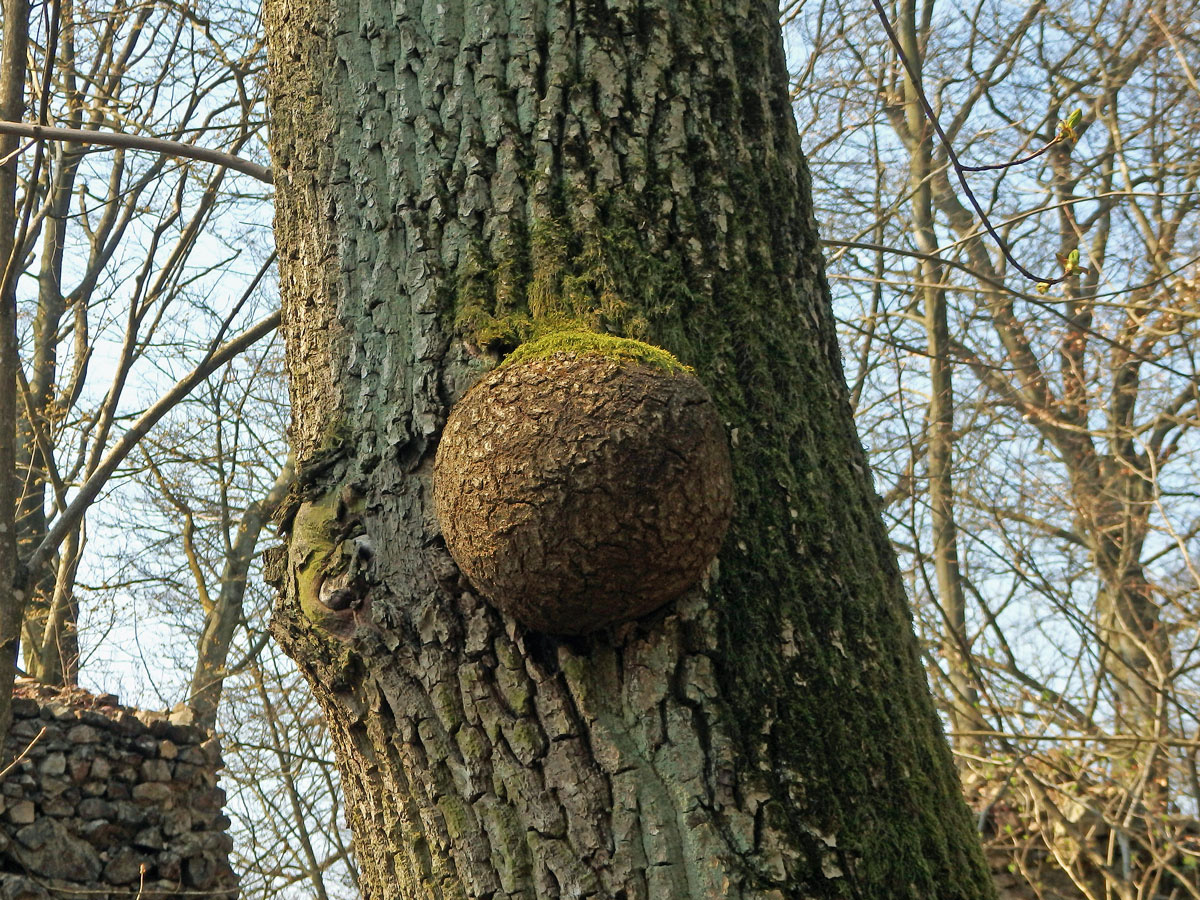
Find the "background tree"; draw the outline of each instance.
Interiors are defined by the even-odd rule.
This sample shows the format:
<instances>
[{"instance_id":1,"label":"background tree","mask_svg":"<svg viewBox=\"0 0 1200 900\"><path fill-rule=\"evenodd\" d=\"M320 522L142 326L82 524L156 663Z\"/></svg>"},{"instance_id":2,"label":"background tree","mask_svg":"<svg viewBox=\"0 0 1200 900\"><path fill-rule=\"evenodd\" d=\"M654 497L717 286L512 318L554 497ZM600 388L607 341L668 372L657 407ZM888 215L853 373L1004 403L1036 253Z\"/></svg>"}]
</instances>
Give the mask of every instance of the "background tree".
<instances>
[{"instance_id":1,"label":"background tree","mask_svg":"<svg viewBox=\"0 0 1200 900\"><path fill-rule=\"evenodd\" d=\"M808 184L788 100L776 9L758 2L713 6L452 3L379 8L321 1L267 5L278 236L294 422L291 437L304 490L289 548L275 631L314 687L337 751L366 896L750 896L983 897L992 893L923 682L904 599L850 418L817 245ZM737 483L736 517L712 582L649 620L576 641L558 641L507 622L473 594L444 550L429 501L429 466L450 403L533 326L557 316L663 344L697 369L728 424ZM376 550L367 587L345 604L321 610L314 570L333 578L343 537L359 528Z\"/></svg>"},{"instance_id":2,"label":"background tree","mask_svg":"<svg viewBox=\"0 0 1200 900\"><path fill-rule=\"evenodd\" d=\"M9 160L22 192L13 197L9 286L21 320L17 332L21 363L13 372L17 398L15 526L21 558L16 589L30 604L24 619L24 665L34 676L56 684L75 678L75 574L86 543L83 514L148 426L170 407L169 398L145 409L145 396L132 396L152 368L160 385L181 377L195 384L239 347L216 348L245 322L248 297L205 303L215 269L230 266L242 252L232 248L201 261L194 252L200 245L211 253L220 245L215 229L199 240L215 211L233 205L241 188L225 189L226 168L179 165L172 155L100 151L81 143L32 141L14 148ZM118 130L134 138L148 134L242 147L253 139L257 126L253 105L244 88L259 46L237 10L217 19L218 10L145 5L131 11L120 3L104 16L80 15L72 3L59 3L32 17L9 17L5 26L30 35L27 89L7 117L94 131ZM195 313L185 318L175 314L185 306ZM181 71L180 56L188 58L188 72Z\"/></svg>"},{"instance_id":3,"label":"background tree","mask_svg":"<svg viewBox=\"0 0 1200 900\"><path fill-rule=\"evenodd\" d=\"M1187 8L1169 3L978 5L969 13L930 2L894 15L907 69L895 48L878 42L879 15L866 4L806 3L791 9L798 45L815 47L793 89L813 153L818 205L840 239L835 264L859 414L915 595L930 667L983 820L1033 881L1089 897L1196 896L1196 790L1194 506L1195 416L1194 308L1197 163L1180 138L1197 127L1196 43ZM947 389L914 373L917 366L954 370L953 500L962 557L958 589L947 591L938 517L936 447L945 438ZM963 174L1003 244L992 241L960 182ZM1077 251L1079 268L1047 290L1020 275L1018 265L1049 281L1061 278ZM934 141L918 108L924 93L943 131ZM926 322L944 314L946 335L935 335Z\"/></svg>"},{"instance_id":4,"label":"background tree","mask_svg":"<svg viewBox=\"0 0 1200 900\"><path fill-rule=\"evenodd\" d=\"M4 172L13 178L6 233L15 247L4 296L12 301L15 351L9 371L16 422L0 443L14 454L17 478L3 481L14 493L5 506L24 566L1 565L28 604L21 631L25 671L48 682L74 682L83 658L91 660L87 684L151 707L191 701L201 722L222 732L238 863L248 897L284 897L299 876L308 896L322 884L342 897L354 895L326 742L309 709L278 699L288 683L271 652L264 657L266 603L257 583L256 547L285 457L277 362L269 346L245 350L271 330L275 300L267 188L248 157L261 156L263 51L254 6L203 2L81 7L69 0L3 15L6 34L29 41L25 50L3 53L14 100L0 117L25 124L5 127ZM29 132L35 123L87 132L90 138L45 142ZM262 804L285 787L303 791L298 805L276 809ZM225 695L227 716L218 722L218 702ZM303 850L294 834L307 829Z\"/></svg>"},{"instance_id":5,"label":"background tree","mask_svg":"<svg viewBox=\"0 0 1200 900\"><path fill-rule=\"evenodd\" d=\"M337 775L319 711L292 664L270 641L266 626L272 600L262 582L259 554L275 528L269 518L291 477L283 441L287 411L277 342L266 341L241 356L172 410L139 447L142 473L124 480L114 493L120 502L102 503L94 513L97 529L133 536L119 546L109 546L91 575L104 581L87 585L90 656L87 673L90 681L120 686L149 706L191 705L197 722L220 734L225 767L222 776L234 842L233 861L244 898L359 897L343 822ZM132 604L139 622L131 636L127 619ZM109 632L99 643L95 632Z\"/></svg>"},{"instance_id":6,"label":"background tree","mask_svg":"<svg viewBox=\"0 0 1200 900\"><path fill-rule=\"evenodd\" d=\"M908 68L868 5L806 2L783 11L794 36L795 102L815 165L814 202L832 240L843 347L849 349L850 397L871 449L942 710L1001 875L1014 891L1050 896L1195 896L1194 160L1197 37L1187 9L1164 1L1091 6L980 6L967 14L931 2L887 9ZM15 189L8 208L18 267L7 269L26 387L15 394L21 471L11 508L22 524L23 556L41 546L34 580L25 665L46 679L76 677L75 616L81 611L92 681L154 706L192 697L204 721L216 721L229 759L231 811L248 896L352 896L356 879L335 812L340 808L327 741L267 639L250 537L270 503L283 455L278 411L270 409L270 354L222 368L197 396L163 414L148 443L134 419L165 383L202 360L230 310L244 300L235 332L272 291L266 243L250 240L267 220L258 186L157 150L45 145L23 138L1 154ZM642 72L661 56L630 47L628 36L596 38L580 52L589 63L539 79L541 50L491 46L492 24L436 30L436 52L403 29L405 45L441 62L401 68L400 87L373 94L375 73L351 127L367 135L366 168L386 149L421 140L453 158L405 174L405 197L385 202L339 168L334 209L391 202L393 211L366 213L392 250L418 234L416 323L438 317L432 332L372 310L384 330L415 334L433 383L398 386L394 396L424 397L440 383L440 400L402 403L383 427L404 468L427 456L446 402L528 332L539 299L564 290L575 313L603 307L594 325L641 335L693 354L711 385L723 385L742 459L777 458L793 420L756 434L775 417L728 387L728 372L778 386L787 398L794 349L768 345L786 363L778 374L734 356L730 323L714 329L686 313L710 295L733 298L743 287L728 261L764 256L727 217L757 205L756 184L691 174L727 220L698 216L686 189L662 181L680 156L741 152L694 126L740 116L752 91L739 79L688 87L703 115L667 103L686 79L675 69L648 83L684 138L597 87L599 112L586 108L587 85L608 83L588 66L613 54ZM28 54L5 51L4 72L29 69L10 117L171 137L256 155L262 46L254 35L256 11L214 5L116 7L93 20L62 4L35 9L32 20L5 11L5 28L14 41L32 35ZM926 96L1011 259L981 233L981 223L920 107ZM147 666L131 625L160 641L161 627L188 637L171 645L171 667ZM1018 263L1049 279L1078 248L1086 269L1043 293L1013 274ZM498 142L496 122L537 120L548 143ZM765 521L808 553L824 545L788 515ZM644 173L636 202L612 189L612 171ZM80 504L64 519L62 499L105 486L85 521ZM752 307L728 318L737 327L791 316ZM123 656L152 677L137 687L110 663ZM499 651L461 650L488 672ZM578 677L534 668L531 684ZM471 105L501 95L499 119ZM486 32L476 59L459 36ZM111 360L129 360L118 380L100 371ZM591 644L550 647L571 661ZM1079 108L1068 142L1057 124ZM599 176L581 186L578 173L595 163ZM264 278L250 294L234 275ZM447 75L450 101L429 86Z\"/></svg>"},{"instance_id":7,"label":"background tree","mask_svg":"<svg viewBox=\"0 0 1200 900\"><path fill-rule=\"evenodd\" d=\"M17 338L17 307L15 294L17 235L17 181L16 140L0 135L0 264L3 268L0 272L0 375L6 385L15 385L20 361ZM4 478L0 490L0 572L5 573L0 596L0 684L9 685L15 676L20 632L26 598L19 580L20 571L16 525L18 486L15 478ZM0 52L0 117L19 118L24 106L25 61L28 39L25 24L29 10L25 0L5 0ZM15 441L17 416L14 391L4 389L0 394L0 472L16 471ZM0 689L0 734L6 734L11 720L11 691Z\"/></svg>"}]
</instances>

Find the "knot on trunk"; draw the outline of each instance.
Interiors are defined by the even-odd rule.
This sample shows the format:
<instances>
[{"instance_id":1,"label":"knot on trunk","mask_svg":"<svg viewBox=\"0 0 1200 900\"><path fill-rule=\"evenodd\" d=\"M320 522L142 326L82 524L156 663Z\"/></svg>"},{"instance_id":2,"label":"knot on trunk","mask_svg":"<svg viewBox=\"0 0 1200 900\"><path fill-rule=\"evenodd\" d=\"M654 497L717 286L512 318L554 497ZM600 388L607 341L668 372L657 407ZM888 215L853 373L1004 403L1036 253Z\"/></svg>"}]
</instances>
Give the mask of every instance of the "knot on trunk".
<instances>
[{"instance_id":1,"label":"knot on trunk","mask_svg":"<svg viewBox=\"0 0 1200 900\"><path fill-rule=\"evenodd\" d=\"M717 554L732 511L732 476L726 436L711 398L696 377L665 352L636 341L578 333L554 335L524 347L470 390L452 410L437 453L434 472L434 505L449 551L470 582L496 606L532 629L557 634L580 634L648 614L683 593L702 577Z\"/></svg>"}]
</instances>

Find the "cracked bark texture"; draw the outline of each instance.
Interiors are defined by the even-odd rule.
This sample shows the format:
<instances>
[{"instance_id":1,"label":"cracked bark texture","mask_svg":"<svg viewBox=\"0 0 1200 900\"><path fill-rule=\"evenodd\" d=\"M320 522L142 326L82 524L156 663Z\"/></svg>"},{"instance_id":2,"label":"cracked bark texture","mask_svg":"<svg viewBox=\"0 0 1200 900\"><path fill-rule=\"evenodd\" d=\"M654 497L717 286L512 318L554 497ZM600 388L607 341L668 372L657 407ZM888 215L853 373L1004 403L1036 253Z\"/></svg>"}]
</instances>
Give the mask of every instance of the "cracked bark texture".
<instances>
[{"instance_id":1,"label":"cracked bark texture","mask_svg":"<svg viewBox=\"0 0 1200 900\"><path fill-rule=\"evenodd\" d=\"M447 548L474 588L526 626L553 634L578 635L650 614L701 580L719 550L731 512L731 472L725 432L710 397L696 378L687 372L669 373L640 364L597 356L562 353L501 368L488 375L457 403L441 436L434 469L434 508Z\"/></svg>"},{"instance_id":2,"label":"cracked bark texture","mask_svg":"<svg viewBox=\"0 0 1200 900\"><path fill-rule=\"evenodd\" d=\"M306 545L285 555L274 632L305 673L326 713L339 760L367 898L386 898L978 898L993 894L922 673L903 592L847 403L803 160L789 105L776 8L760 2L471 0L268 0L272 133L285 327ZM713 579L646 619L583 638L555 639L524 629L474 594L446 551L431 506L432 458L449 409L529 320L562 316L665 347L694 369L715 400L731 442L736 510ZM311 598L337 597L338 603L316 611Z\"/></svg>"}]
</instances>

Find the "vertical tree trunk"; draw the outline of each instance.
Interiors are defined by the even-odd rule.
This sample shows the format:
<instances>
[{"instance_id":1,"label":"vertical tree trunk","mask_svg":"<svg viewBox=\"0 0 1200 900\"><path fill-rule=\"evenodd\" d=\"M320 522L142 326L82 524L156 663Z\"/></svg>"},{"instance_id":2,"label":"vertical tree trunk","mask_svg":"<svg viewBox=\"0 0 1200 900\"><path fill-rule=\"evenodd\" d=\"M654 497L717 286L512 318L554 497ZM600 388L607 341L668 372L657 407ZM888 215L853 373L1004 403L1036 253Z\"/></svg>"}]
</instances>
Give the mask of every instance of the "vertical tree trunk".
<instances>
[{"instance_id":1,"label":"vertical tree trunk","mask_svg":"<svg viewBox=\"0 0 1200 900\"><path fill-rule=\"evenodd\" d=\"M205 623L197 647L197 655L189 690L189 704L196 712L197 724L211 730L215 729L226 675L229 653L239 626L243 623L245 593L249 571L255 557L262 528L267 525L294 478L294 465L289 456L271 488L263 498L249 504L239 521L235 539L229 544L226 552L216 597L206 611ZM198 592L206 595L203 583L197 585Z\"/></svg>"},{"instance_id":2,"label":"vertical tree trunk","mask_svg":"<svg viewBox=\"0 0 1200 900\"><path fill-rule=\"evenodd\" d=\"M59 553L59 563L56 576L53 581L51 598L43 613L44 617L36 628L30 628L31 610L27 609L25 620L26 641L31 645L26 648L27 673L45 683L59 685L77 685L79 663L78 620L78 603L75 593L75 578L84 543L84 528L82 524L67 534Z\"/></svg>"},{"instance_id":3,"label":"vertical tree trunk","mask_svg":"<svg viewBox=\"0 0 1200 900\"><path fill-rule=\"evenodd\" d=\"M41 543L47 529L45 512L51 461L43 455L43 449L54 450L55 426L63 413L58 407L58 383L64 378L59 359L63 319L70 310L61 285L72 192L82 156L79 145L67 144L60 146L47 189L49 207L44 224L29 380L29 408L21 411L17 461L23 484L18 513L19 546L26 555ZM77 605L74 600L74 581L81 544L79 535L72 535L54 558L48 558L41 572L29 573L30 594L24 619L24 662L28 674L49 684L74 684L77 672ZM72 128L83 124L76 113L69 122ZM40 446L36 432L40 431L45 447ZM64 15L70 28L71 10Z\"/></svg>"},{"instance_id":4,"label":"vertical tree trunk","mask_svg":"<svg viewBox=\"0 0 1200 900\"><path fill-rule=\"evenodd\" d=\"M326 713L340 763L366 897L831 898L977 898L993 894L921 670L906 603L847 403L804 165L792 117L775 8L769 3L566 2L273 0L267 7L279 249L300 489L288 547L273 567L282 589L273 630L307 676ZM450 405L539 319L567 318L665 346L697 370L728 425L736 480L735 518L713 577L656 615L583 638L560 639L526 630L481 601L447 555L429 498L433 454ZM325 610L310 594L315 564L355 573L355 603Z\"/></svg>"},{"instance_id":5,"label":"vertical tree trunk","mask_svg":"<svg viewBox=\"0 0 1200 900\"><path fill-rule=\"evenodd\" d=\"M16 395L19 360L16 335L17 319L15 284L21 261L13 248L18 227L16 201L18 140L14 137L0 135L0 747L6 737L11 720L11 687L14 680L25 596L18 555L15 516L20 487L16 479ZM27 0L3 0L3 29L0 41L0 119L18 120L23 112L29 13Z\"/></svg>"},{"instance_id":6,"label":"vertical tree trunk","mask_svg":"<svg viewBox=\"0 0 1200 900\"><path fill-rule=\"evenodd\" d=\"M955 735L951 740L961 749L970 749L978 740L960 737L965 732L987 730L978 708L978 693L970 671L971 648L966 625L966 605L959 560L957 527L954 514L953 457L954 396L946 294L943 267L937 259L938 243L934 223L932 192L934 172L932 131L919 100L924 54L917 35L928 33L932 4L926 3L921 10L926 18L918 28L916 0L902 0L897 26L902 49L919 81L904 77L905 120L902 134L909 153L912 224L911 229L918 249L927 256L920 263L919 293L922 298L930 366L930 395L925 440L933 559L937 608L942 616L941 656L947 671L949 717Z\"/></svg>"}]
</instances>

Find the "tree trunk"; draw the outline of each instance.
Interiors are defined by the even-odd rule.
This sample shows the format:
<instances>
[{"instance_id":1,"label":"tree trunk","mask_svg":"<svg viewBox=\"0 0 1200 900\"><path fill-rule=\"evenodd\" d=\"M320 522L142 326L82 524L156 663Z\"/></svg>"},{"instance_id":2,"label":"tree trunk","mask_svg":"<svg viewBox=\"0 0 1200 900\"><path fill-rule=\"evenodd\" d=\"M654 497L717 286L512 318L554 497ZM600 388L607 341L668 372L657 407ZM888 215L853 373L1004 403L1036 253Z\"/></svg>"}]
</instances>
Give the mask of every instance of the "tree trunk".
<instances>
[{"instance_id":1,"label":"tree trunk","mask_svg":"<svg viewBox=\"0 0 1200 900\"><path fill-rule=\"evenodd\" d=\"M67 534L60 551L57 574L54 580L50 602L43 612L44 617L36 627L31 627L31 611L27 608L25 620L27 673L44 683L58 685L77 685L80 658L78 635L78 601L75 594L75 579L84 544L84 528L82 524Z\"/></svg>"},{"instance_id":2,"label":"tree trunk","mask_svg":"<svg viewBox=\"0 0 1200 900\"><path fill-rule=\"evenodd\" d=\"M270 566L282 589L273 630L310 680L330 722L367 897L833 898L975 898L993 893L922 672L905 600L847 401L804 165L790 108L776 8L766 3L693 4L448 0L435 4L275 0L267 5L278 236L299 485L288 548ZM663 345L698 372L728 425L735 474L735 517L712 577L654 616L583 638L560 639L526 630L479 599L446 552L430 499L433 452L450 407L477 377L542 322L565 319ZM354 589L354 602L323 610L311 595L314 559Z\"/></svg>"},{"instance_id":3,"label":"tree trunk","mask_svg":"<svg viewBox=\"0 0 1200 900\"><path fill-rule=\"evenodd\" d=\"M943 620L940 653L946 672L948 713L953 732L952 743L959 751L978 753L978 739L963 736L969 732L987 730L988 724L980 713L978 692L971 668L971 641L967 630L966 603L959 560L953 473L954 427L954 391L944 271L938 255L932 195L934 171L933 132L920 103L923 56L918 35L928 33L933 3L922 4L920 28L916 0L902 0L897 25L901 47L918 81L904 77L904 125L899 131L909 153L911 232L917 247L926 256L921 260L918 293L922 300L929 359L929 400L926 430L929 508L936 594L934 598Z\"/></svg>"},{"instance_id":4,"label":"tree trunk","mask_svg":"<svg viewBox=\"0 0 1200 900\"><path fill-rule=\"evenodd\" d=\"M26 598L18 553L16 516L20 487L16 477L17 374L20 363L17 340L16 279L22 263L15 248L18 226L16 198L19 141L14 137L0 136L0 747L6 738L11 720L11 687L15 678L21 626ZM0 48L0 120L20 119L23 112L29 13L28 0L3 0L2 44Z\"/></svg>"},{"instance_id":5,"label":"tree trunk","mask_svg":"<svg viewBox=\"0 0 1200 900\"><path fill-rule=\"evenodd\" d=\"M227 544L217 594L206 611L204 626L197 647L197 655L189 691L189 704L196 713L197 725L215 731L225 679L228 673L228 655L238 628L244 620L244 602L249 570L256 557L260 534L283 498L294 477L293 462L289 455L272 487L264 497L249 504L240 519L234 540ZM197 590L207 599L208 594L198 576Z\"/></svg>"},{"instance_id":6,"label":"tree trunk","mask_svg":"<svg viewBox=\"0 0 1200 900\"><path fill-rule=\"evenodd\" d=\"M37 305L33 325L33 345L30 363L29 404L19 419L18 466L24 489L18 508L19 545L26 556L45 538L47 527L45 512L51 460L47 460L44 451L55 451L57 421L63 414L56 394L66 374L60 371L60 345L63 341L62 320L71 309L63 292L62 279L71 201L82 152L78 144L62 144L48 183L48 209L44 223ZM78 614L74 594L77 557L82 548L79 534L72 534L58 553L58 559L48 557L42 571L27 575L31 587L24 620L24 660L27 673L41 682L60 685L76 683L78 657L77 636ZM76 112L68 122L74 128L83 123ZM70 22L70 9L63 11Z\"/></svg>"}]
</instances>

